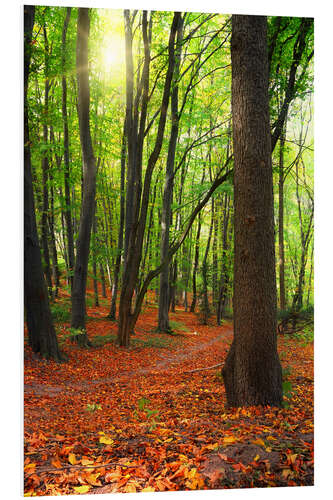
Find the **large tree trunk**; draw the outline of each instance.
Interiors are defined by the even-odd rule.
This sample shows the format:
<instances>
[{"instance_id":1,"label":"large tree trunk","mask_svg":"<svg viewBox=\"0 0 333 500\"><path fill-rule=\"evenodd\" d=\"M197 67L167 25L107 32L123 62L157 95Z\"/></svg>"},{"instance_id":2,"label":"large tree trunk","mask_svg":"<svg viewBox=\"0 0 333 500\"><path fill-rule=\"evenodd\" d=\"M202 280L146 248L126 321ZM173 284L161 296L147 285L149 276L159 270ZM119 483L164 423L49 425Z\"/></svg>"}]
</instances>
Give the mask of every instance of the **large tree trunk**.
<instances>
[{"instance_id":1,"label":"large tree trunk","mask_svg":"<svg viewBox=\"0 0 333 500\"><path fill-rule=\"evenodd\" d=\"M222 371L229 406L266 405L280 406L282 402L282 372L277 350L276 293L274 242L273 198L268 88L267 29L267 18L262 16L233 15L231 48L232 66L232 105L234 152L234 200L235 208L234 227L235 241L234 272L234 339Z\"/></svg>"},{"instance_id":2,"label":"large tree trunk","mask_svg":"<svg viewBox=\"0 0 333 500\"><path fill-rule=\"evenodd\" d=\"M79 8L78 15L77 50L77 56L76 60L77 68L78 96L78 109L80 136L83 164L83 194L79 232L77 242L77 248L72 293L72 306L71 327L80 330L81 333L75 336L75 340L81 345L89 345L85 327L86 301L86 287L91 231L95 209L96 175L96 164L92 144L89 119L90 95L89 86L88 63L88 41L90 24L89 13L89 9L85 8Z\"/></svg>"},{"instance_id":3,"label":"large tree trunk","mask_svg":"<svg viewBox=\"0 0 333 500\"><path fill-rule=\"evenodd\" d=\"M71 13L71 9L69 6L66 10L66 14L63 27L62 36L62 54L61 58L62 62L62 110L64 139L64 175L65 197L65 214L67 237L67 247L69 280L71 288L71 290L73 285L74 255L74 246L73 229L71 209L70 182L69 142L68 122L67 109L67 93L66 70L66 37Z\"/></svg>"},{"instance_id":4,"label":"large tree trunk","mask_svg":"<svg viewBox=\"0 0 333 500\"><path fill-rule=\"evenodd\" d=\"M32 179L28 115L27 92L30 61L31 43L35 9L35 6L24 6L24 298L28 331L29 343L33 351L41 354L41 356L59 361L63 359L58 346L57 339L51 316L47 291L42 268L41 254L38 239L35 212Z\"/></svg>"}]
</instances>

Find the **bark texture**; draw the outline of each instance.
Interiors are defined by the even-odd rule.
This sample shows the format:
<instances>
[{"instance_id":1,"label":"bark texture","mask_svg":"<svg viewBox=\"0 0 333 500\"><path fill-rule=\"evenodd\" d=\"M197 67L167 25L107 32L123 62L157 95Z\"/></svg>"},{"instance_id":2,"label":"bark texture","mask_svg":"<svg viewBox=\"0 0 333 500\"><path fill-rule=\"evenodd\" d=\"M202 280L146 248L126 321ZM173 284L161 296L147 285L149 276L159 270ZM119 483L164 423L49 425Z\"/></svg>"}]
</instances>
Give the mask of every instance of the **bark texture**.
<instances>
[{"instance_id":1,"label":"bark texture","mask_svg":"<svg viewBox=\"0 0 333 500\"><path fill-rule=\"evenodd\" d=\"M66 10L66 14L63 27L62 36L62 54L61 58L62 66L62 112L63 122L64 144L64 175L65 197L65 204L66 202L65 212L67 243L68 267L69 280L71 288L71 290L73 285L74 253L74 245L73 230L71 209L70 182L70 170L69 147L69 132L68 125L67 102L67 92L66 69L66 43L67 31L70 19L71 9L69 6Z\"/></svg>"},{"instance_id":2,"label":"bark texture","mask_svg":"<svg viewBox=\"0 0 333 500\"><path fill-rule=\"evenodd\" d=\"M89 115L90 99L88 65L88 41L90 24L89 13L89 9L79 7L78 16L77 49L76 59L77 69L78 95L78 109L80 136L83 164L83 193L79 231L77 242L77 248L72 291L72 306L71 327L79 330L83 333L76 335L76 341L81 345L89 345L88 339L85 329L86 297L86 285L91 232L95 208L96 178L96 163L93 151L90 129Z\"/></svg>"},{"instance_id":3,"label":"bark texture","mask_svg":"<svg viewBox=\"0 0 333 500\"><path fill-rule=\"evenodd\" d=\"M236 407L252 405L267 405L280 406L282 402L282 380L281 367L277 351L276 296L272 175L268 88L267 27L267 19L263 16L253 16L233 15L232 20L232 39L231 46L232 68L232 102L234 157L234 207L235 211L234 222L235 245L234 268L234 339L222 371L229 406Z\"/></svg>"}]
</instances>

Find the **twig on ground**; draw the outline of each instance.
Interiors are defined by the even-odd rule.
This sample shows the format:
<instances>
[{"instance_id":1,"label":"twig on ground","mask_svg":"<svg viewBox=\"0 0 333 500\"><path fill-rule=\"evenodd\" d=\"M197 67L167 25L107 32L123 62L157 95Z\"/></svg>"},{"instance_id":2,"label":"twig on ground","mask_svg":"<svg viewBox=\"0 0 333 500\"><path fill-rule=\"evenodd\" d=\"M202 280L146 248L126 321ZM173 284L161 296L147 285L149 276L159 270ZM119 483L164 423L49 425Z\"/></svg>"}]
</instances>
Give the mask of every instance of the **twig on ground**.
<instances>
[{"instance_id":1,"label":"twig on ground","mask_svg":"<svg viewBox=\"0 0 333 500\"><path fill-rule=\"evenodd\" d=\"M199 371L208 370L216 368L223 365L223 363L220 363L209 367L205 367L194 369L183 373L191 373Z\"/></svg>"}]
</instances>

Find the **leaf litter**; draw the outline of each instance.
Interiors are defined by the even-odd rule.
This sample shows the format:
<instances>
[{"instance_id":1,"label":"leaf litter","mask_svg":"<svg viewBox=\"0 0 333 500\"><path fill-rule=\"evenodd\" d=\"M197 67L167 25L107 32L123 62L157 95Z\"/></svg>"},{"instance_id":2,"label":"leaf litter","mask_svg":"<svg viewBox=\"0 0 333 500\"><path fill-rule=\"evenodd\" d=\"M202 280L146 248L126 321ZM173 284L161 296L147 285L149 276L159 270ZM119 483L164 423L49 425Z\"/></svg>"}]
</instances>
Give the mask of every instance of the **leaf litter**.
<instances>
[{"instance_id":1,"label":"leaf litter","mask_svg":"<svg viewBox=\"0 0 333 500\"><path fill-rule=\"evenodd\" d=\"M59 336L69 361L63 364L41 360L25 344L25 405L24 460L25 496L122 492L198 490L253 487L304 486L313 484L314 453L313 442L313 343L306 344L287 336L278 339L281 362L291 389L285 398L286 408L256 407L228 409L220 369L192 371L200 368L211 367L224 360L232 339L232 325L226 322L221 328L215 324L201 325L197 316L179 309L169 315L176 325L182 325L177 335L156 334L157 309L148 305L139 319L131 347L126 350L117 346L114 341L117 324L106 319L108 308L106 300L105 305L98 308L88 307L87 329L90 340L98 339L95 347L87 349L71 344L68 336L69 324L61 324Z\"/></svg>"}]
</instances>

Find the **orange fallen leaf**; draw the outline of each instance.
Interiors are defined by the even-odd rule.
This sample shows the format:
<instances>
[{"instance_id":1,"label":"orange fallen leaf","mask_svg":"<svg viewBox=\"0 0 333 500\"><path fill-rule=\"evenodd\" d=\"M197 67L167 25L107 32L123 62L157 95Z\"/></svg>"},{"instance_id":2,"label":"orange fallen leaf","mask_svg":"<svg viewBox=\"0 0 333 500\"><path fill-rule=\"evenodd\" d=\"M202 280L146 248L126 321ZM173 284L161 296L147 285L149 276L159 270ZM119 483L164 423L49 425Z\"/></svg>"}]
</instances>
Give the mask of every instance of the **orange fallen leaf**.
<instances>
[{"instance_id":1,"label":"orange fallen leaf","mask_svg":"<svg viewBox=\"0 0 333 500\"><path fill-rule=\"evenodd\" d=\"M68 460L71 465L73 465L77 464L77 462L75 454L71 453L70 453L68 457Z\"/></svg>"}]
</instances>

